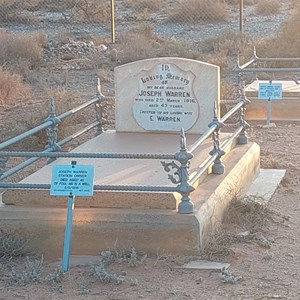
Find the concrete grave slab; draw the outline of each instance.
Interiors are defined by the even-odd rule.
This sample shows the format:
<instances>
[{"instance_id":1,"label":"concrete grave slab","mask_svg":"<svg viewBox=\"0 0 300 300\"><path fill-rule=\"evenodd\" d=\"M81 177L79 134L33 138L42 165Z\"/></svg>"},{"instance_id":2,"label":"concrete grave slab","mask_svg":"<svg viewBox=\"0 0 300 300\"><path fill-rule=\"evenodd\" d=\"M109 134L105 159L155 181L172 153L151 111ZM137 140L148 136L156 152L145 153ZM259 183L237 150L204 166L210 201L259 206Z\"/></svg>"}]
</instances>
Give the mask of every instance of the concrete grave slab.
<instances>
[{"instance_id":1,"label":"concrete grave slab","mask_svg":"<svg viewBox=\"0 0 300 300\"><path fill-rule=\"evenodd\" d=\"M300 85L293 81L278 81L274 80L273 83L282 83L282 100L271 100L271 121L284 120L300 120ZM267 108L267 104L268 100L264 100L258 99L259 83L265 83L270 82L265 80L255 80L249 85L245 88L245 93L247 97L251 102L247 107L246 114L246 119L251 120L266 120Z\"/></svg>"},{"instance_id":2,"label":"concrete grave slab","mask_svg":"<svg viewBox=\"0 0 300 300\"><path fill-rule=\"evenodd\" d=\"M182 127L188 133L202 134L208 128L208 124L212 121L215 109L219 113L220 90L219 81L219 67L195 60L170 57L163 57L138 61L120 66L115 68L116 121L116 131L121 132L178 132Z\"/></svg>"},{"instance_id":3,"label":"concrete grave slab","mask_svg":"<svg viewBox=\"0 0 300 300\"><path fill-rule=\"evenodd\" d=\"M160 160L148 159L89 159L80 158L76 159L78 165L93 165L95 170L94 185L148 185L171 186L172 184L162 166ZM90 140L76 148L71 152L81 152L85 153L94 152L106 153L165 154L175 154L179 149L180 134L131 133L117 132L113 130L109 130ZM86 207L143 208L176 209L180 196L178 193L164 192L144 192L94 191L93 197L76 197L75 203L77 207L82 206ZM3 195L3 202L7 204L22 205L57 206L66 206L67 196L50 196L49 190L35 190L27 189L25 190L7 190ZM34 183L47 184L51 183L52 166L57 164L61 165L65 164L69 166L73 158L60 158L42 168L21 181L23 183ZM209 153L212 149L211 139L207 139L194 153L194 157L191 161L190 171L192 175L196 168L208 157ZM191 145L197 140L199 136L194 134L187 134L187 146ZM220 135L221 142L227 138L228 134L224 133ZM229 148L234 147L235 143L232 143ZM200 181L205 177L209 173L206 173Z\"/></svg>"},{"instance_id":4,"label":"concrete grave slab","mask_svg":"<svg viewBox=\"0 0 300 300\"><path fill-rule=\"evenodd\" d=\"M118 204L120 208L78 207L75 199L75 206L73 223L71 255L99 255L100 251L116 247L127 248L134 247L149 254L156 255L158 248L177 255L198 255L212 233L220 224L224 213L230 204L233 196L229 193L230 187L235 186L241 191L245 191L259 172L259 146L253 142L249 144L235 147L223 160L227 171L221 175L208 175L191 196L196 208L192 214L178 214L177 209L122 208L122 202L132 197L133 192L126 195L122 193L118 195ZM38 253L43 253L46 257L61 258L66 218L66 207L41 206L31 202L31 204L21 203L17 205L5 205L0 208L0 227L5 228L16 229L26 236L30 236L30 246ZM146 198L144 193L139 193L139 200L149 199L156 198L156 193L152 193ZM18 203L25 190L12 198ZM53 199L43 204L52 205ZM37 201L41 199L41 195L38 196ZM94 204L92 198L89 204Z\"/></svg>"},{"instance_id":5,"label":"concrete grave slab","mask_svg":"<svg viewBox=\"0 0 300 300\"><path fill-rule=\"evenodd\" d=\"M256 201L262 204L266 204L272 197L281 181L285 175L286 171L287 170L279 169L260 169L260 173L251 185L246 193L246 198L255 200Z\"/></svg>"},{"instance_id":6,"label":"concrete grave slab","mask_svg":"<svg viewBox=\"0 0 300 300\"><path fill-rule=\"evenodd\" d=\"M228 263L215 262L204 260L195 260L197 261L192 261L181 266L180 266L176 268L186 269L190 269L207 270L220 270L229 268L230 264Z\"/></svg>"}]
</instances>

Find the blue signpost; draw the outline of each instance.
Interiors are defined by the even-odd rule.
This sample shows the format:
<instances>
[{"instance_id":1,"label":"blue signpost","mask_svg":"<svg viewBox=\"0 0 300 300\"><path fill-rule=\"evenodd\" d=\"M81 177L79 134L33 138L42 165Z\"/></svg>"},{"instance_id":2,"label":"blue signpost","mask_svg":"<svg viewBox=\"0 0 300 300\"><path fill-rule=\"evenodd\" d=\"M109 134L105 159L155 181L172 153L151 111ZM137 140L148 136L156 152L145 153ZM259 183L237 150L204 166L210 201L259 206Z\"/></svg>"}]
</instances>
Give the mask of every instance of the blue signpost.
<instances>
[{"instance_id":1,"label":"blue signpost","mask_svg":"<svg viewBox=\"0 0 300 300\"><path fill-rule=\"evenodd\" d=\"M264 83L259 83L258 99L267 100L267 125L270 125L271 113L271 100L281 100L282 98L282 83L273 83L271 80L270 82Z\"/></svg>"},{"instance_id":2,"label":"blue signpost","mask_svg":"<svg viewBox=\"0 0 300 300\"><path fill-rule=\"evenodd\" d=\"M51 184L50 195L55 196L68 196L68 200L67 215L65 231L64 242L63 256L62 263L62 269L65 273L69 268L69 263L70 251L72 228L74 206L75 196L92 196L93 194L94 166L90 165L77 165L76 161L72 161L71 165L54 165L52 168L52 179Z\"/></svg>"}]
</instances>

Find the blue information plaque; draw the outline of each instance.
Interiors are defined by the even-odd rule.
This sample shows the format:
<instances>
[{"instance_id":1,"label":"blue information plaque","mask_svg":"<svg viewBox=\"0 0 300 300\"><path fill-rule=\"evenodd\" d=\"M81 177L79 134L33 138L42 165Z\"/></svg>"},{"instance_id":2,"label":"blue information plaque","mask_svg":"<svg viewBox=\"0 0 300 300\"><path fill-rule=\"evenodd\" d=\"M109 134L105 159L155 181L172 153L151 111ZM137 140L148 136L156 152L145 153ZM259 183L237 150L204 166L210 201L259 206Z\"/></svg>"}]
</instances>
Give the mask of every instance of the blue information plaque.
<instances>
[{"instance_id":1,"label":"blue information plaque","mask_svg":"<svg viewBox=\"0 0 300 300\"><path fill-rule=\"evenodd\" d=\"M282 98L282 83L259 83L258 99L267 100L281 100Z\"/></svg>"},{"instance_id":2,"label":"blue information plaque","mask_svg":"<svg viewBox=\"0 0 300 300\"><path fill-rule=\"evenodd\" d=\"M51 184L50 195L57 196L92 196L93 194L94 168L94 166L90 165L81 165L73 164L71 165L53 165L52 170L52 179Z\"/></svg>"}]
</instances>

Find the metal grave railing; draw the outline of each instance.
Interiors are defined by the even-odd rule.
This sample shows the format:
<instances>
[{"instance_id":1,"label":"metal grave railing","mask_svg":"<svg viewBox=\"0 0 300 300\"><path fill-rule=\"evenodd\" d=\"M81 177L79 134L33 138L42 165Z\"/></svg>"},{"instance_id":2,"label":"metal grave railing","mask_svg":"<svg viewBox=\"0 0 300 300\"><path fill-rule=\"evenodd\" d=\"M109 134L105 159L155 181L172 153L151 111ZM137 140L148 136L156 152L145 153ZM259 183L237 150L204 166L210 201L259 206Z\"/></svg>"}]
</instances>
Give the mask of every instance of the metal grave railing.
<instances>
[{"instance_id":1,"label":"metal grave railing","mask_svg":"<svg viewBox=\"0 0 300 300\"><path fill-rule=\"evenodd\" d=\"M200 136L190 147L187 147L184 129L181 129L180 136L180 147L179 151L173 154L165 154L101 153L73 153L60 151L61 146L93 128L97 126L99 134L103 132L103 124L108 121L103 118L102 114L105 104L109 99L102 94L98 84L98 92L94 98L87 102L75 108L60 115L56 116L54 103L52 103L49 116L42 124L6 141L0 143L0 189L50 189L50 184L42 184L10 182L5 179L38 160L42 158L54 159L59 158L85 158L108 159L147 159L160 160L165 172L170 173L168 177L173 185L168 186L150 185L94 185L94 191L130 191L153 192L178 192L181 196L181 201L178 206L178 212L181 214L188 214L193 213L194 207L190 194L194 191L194 187L201 175L205 173L211 165L213 174L223 174L225 170L224 164L222 162L222 157L226 148L232 141L237 140L237 144L244 144L248 143L247 130L249 126L245 119L246 106L249 102L242 88L238 99L229 101L234 105L223 117L219 118L215 109L214 117L205 133ZM97 109L96 120L79 131L67 137L60 141L57 141L57 125L66 118L86 108L94 104ZM4 150L11 146L19 142L42 130L47 130L48 144L44 151L20 151ZM190 163L193 158L195 150L210 136L212 136L212 149L207 157L191 176L189 170ZM238 120L236 124L235 129L221 144L220 139L220 132L226 121L235 114L238 114ZM23 157L28 159L21 163L7 170L5 166L8 159L14 157Z\"/></svg>"}]
</instances>

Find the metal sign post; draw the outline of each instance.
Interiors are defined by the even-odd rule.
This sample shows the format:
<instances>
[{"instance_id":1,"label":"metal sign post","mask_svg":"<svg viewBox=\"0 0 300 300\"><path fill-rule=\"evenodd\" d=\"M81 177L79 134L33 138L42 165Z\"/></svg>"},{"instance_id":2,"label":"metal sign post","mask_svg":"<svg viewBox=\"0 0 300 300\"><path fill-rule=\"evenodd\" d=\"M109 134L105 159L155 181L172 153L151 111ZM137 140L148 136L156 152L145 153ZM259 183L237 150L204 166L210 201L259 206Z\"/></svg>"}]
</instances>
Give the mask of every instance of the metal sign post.
<instances>
[{"instance_id":1,"label":"metal sign post","mask_svg":"<svg viewBox=\"0 0 300 300\"><path fill-rule=\"evenodd\" d=\"M74 201L75 197L71 193L68 198L67 218L66 223L64 241L63 255L62 262L62 269L64 272L68 271L69 267L70 247L71 243L72 227L73 217L74 205Z\"/></svg>"},{"instance_id":2,"label":"metal sign post","mask_svg":"<svg viewBox=\"0 0 300 300\"><path fill-rule=\"evenodd\" d=\"M267 100L267 117L266 124L270 126L271 114L271 101L274 100L281 100L282 98L282 83L274 83L270 81L266 83L260 82L259 85L258 95L258 99Z\"/></svg>"},{"instance_id":3,"label":"metal sign post","mask_svg":"<svg viewBox=\"0 0 300 300\"><path fill-rule=\"evenodd\" d=\"M90 165L77 165L77 161L72 161L71 165L54 165L52 168L52 179L51 184L50 195L55 196L61 196L68 195L68 202L66 223L64 241L62 264L62 269L64 272L68 271L69 267L70 248L71 242L72 229L74 206L75 196L93 196L93 189L94 167Z\"/></svg>"}]
</instances>

